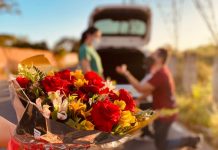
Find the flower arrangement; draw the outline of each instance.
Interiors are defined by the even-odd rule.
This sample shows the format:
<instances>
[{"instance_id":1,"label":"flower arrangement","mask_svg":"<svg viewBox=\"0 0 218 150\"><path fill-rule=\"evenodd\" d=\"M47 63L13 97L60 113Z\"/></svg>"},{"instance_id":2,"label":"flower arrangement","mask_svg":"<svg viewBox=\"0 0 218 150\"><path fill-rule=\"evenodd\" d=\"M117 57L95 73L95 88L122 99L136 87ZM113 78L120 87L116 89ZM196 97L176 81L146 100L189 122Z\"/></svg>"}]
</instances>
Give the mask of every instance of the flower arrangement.
<instances>
[{"instance_id":1,"label":"flower arrangement","mask_svg":"<svg viewBox=\"0 0 218 150\"><path fill-rule=\"evenodd\" d=\"M94 72L88 72L83 74L81 70L72 71L68 70L44 73L34 66L29 67L23 66L19 68L19 74L16 79L22 89L27 95L37 106L42 113L44 117L61 122L73 128L80 130L98 130L121 135L126 133L132 129L138 126L139 122L142 121L143 111L137 109L133 98L128 91L124 90L125 89L116 90L112 82L103 80L99 75Z\"/></svg>"}]
</instances>

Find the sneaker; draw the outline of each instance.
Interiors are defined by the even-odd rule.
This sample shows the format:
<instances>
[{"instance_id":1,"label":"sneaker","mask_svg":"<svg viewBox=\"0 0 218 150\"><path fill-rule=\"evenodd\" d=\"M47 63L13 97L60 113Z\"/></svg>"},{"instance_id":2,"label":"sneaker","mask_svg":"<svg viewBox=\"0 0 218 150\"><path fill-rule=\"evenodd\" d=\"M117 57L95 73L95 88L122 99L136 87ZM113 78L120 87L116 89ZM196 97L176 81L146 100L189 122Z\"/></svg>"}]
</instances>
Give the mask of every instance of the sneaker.
<instances>
[{"instance_id":1,"label":"sneaker","mask_svg":"<svg viewBox=\"0 0 218 150\"><path fill-rule=\"evenodd\" d=\"M199 144L203 141L203 136L202 135L198 135L195 137L190 138L190 147L194 149L195 149L199 148Z\"/></svg>"},{"instance_id":2,"label":"sneaker","mask_svg":"<svg viewBox=\"0 0 218 150\"><path fill-rule=\"evenodd\" d=\"M155 140L149 136L145 136L140 138L144 141L150 142Z\"/></svg>"}]
</instances>

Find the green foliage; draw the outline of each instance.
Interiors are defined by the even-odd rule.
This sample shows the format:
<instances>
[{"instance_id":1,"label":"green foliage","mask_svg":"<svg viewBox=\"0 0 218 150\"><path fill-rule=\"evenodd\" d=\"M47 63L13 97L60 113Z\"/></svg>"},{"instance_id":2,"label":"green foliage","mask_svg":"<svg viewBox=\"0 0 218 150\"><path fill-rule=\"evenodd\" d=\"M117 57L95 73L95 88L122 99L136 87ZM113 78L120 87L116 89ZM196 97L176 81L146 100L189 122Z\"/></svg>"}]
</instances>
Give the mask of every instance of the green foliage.
<instances>
[{"instance_id":1,"label":"green foliage","mask_svg":"<svg viewBox=\"0 0 218 150\"><path fill-rule=\"evenodd\" d=\"M20 10L19 10L17 2L13 0L1 0L0 3L0 14L1 12L14 13L19 14L20 12Z\"/></svg>"},{"instance_id":2,"label":"green foliage","mask_svg":"<svg viewBox=\"0 0 218 150\"><path fill-rule=\"evenodd\" d=\"M205 84L211 80L212 70L212 65L208 64L204 61L201 60L197 62L197 77L199 82L201 83L205 83Z\"/></svg>"},{"instance_id":3,"label":"green foliage","mask_svg":"<svg viewBox=\"0 0 218 150\"><path fill-rule=\"evenodd\" d=\"M39 97L45 94L42 89L39 85L39 81L43 80L45 76L45 74L36 67L34 66L29 67L27 66L19 66L18 68L19 72L19 76L20 75L29 79L30 81L31 79L31 83L30 90L25 92L27 93L27 94L30 98L30 99L34 100Z\"/></svg>"},{"instance_id":4,"label":"green foliage","mask_svg":"<svg viewBox=\"0 0 218 150\"><path fill-rule=\"evenodd\" d=\"M28 41L22 41L18 40L17 42L12 45L12 47L25 48L36 49L45 50L49 50L49 49L46 42L44 41L36 43L32 43Z\"/></svg>"},{"instance_id":5,"label":"green foliage","mask_svg":"<svg viewBox=\"0 0 218 150\"><path fill-rule=\"evenodd\" d=\"M216 140L214 140L211 142L218 147L218 139L217 141L218 133L218 111L214 112L212 115L211 113L210 127L212 134L212 138Z\"/></svg>"},{"instance_id":6,"label":"green foliage","mask_svg":"<svg viewBox=\"0 0 218 150\"><path fill-rule=\"evenodd\" d=\"M211 82L210 80L206 83L200 83L192 87L192 95L190 96L178 96L178 101L180 112L180 120L187 125L193 129L197 131L205 133L205 137L208 137L213 145L218 146L218 140L217 142L218 132L218 113L217 104L213 101L212 96L212 89Z\"/></svg>"},{"instance_id":7,"label":"green foliage","mask_svg":"<svg viewBox=\"0 0 218 150\"><path fill-rule=\"evenodd\" d=\"M56 110L54 110L51 114L51 116L53 120L57 120L57 115L58 111Z\"/></svg>"},{"instance_id":8,"label":"green foliage","mask_svg":"<svg viewBox=\"0 0 218 150\"><path fill-rule=\"evenodd\" d=\"M34 83L38 81L41 81L43 78L44 80L45 74L36 67L34 66L29 67L27 66L19 66L18 69L19 75L26 77L32 81Z\"/></svg>"},{"instance_id":9,"label":"green foliage","mask_svg":"<svg viewBox=\"0 0 218 150\"><path fill-rule=\"evenodd\" d=\"M45 50L49 50L49 49L46 42L44 41L39 42L35 43L30 42L27 38L23 37L18 37L13 35L3 34L1 35L0 36L0 46L9 47L27 48L36 49Z\"/></svg>"},{"instance_id":10,"label":"green foliage","mask_svg":"<svg viewBox=\"0 0 218 150\"><path fill-rule=\"evenodd\" d=\"M210 82L212 75L212 68L214 61L214 59L217 55L218 57L218 50L215 46L211 45L204 45L206 46L197 47L197 48L182 52L177 52L179 51L173 52L173 57L174 55L177 59L177 69L176 71L177 73L175 77L175 80L177 92L178 93L182 95L186 95L183 90L182 83L185 60L185 57L188 55L192 55L196 57L197 73L197 79L199 83L203 84L207 84L207 82Z\"/></svg>"},{"instance_id":11,"label":"green foliage","mask_svg":"<svg viewBox=\"0 0 218 150\"><path fill-rule=\"evenodd\" d=\"M187 124L192 125L198 125L208 127L210 123L210 115L212 112L212 101L211 97L212 89L210 84L198 84L194 86L193 85L192 96L178 96L178 102L180 110L180 119Z\"/></svg>"},{"instance_id":12,"label":"green foliage","mask_svg":"<svg viewBox=\"0 0 218 150\"><path fill-rule=\"evenodd\" d=\"M80 127L80 121L81 119L76 117L74 120L70 119L68 119L68 121L66 123L67 125L73 128L79 129Z\"/></svg>"},{"instance_id":13,"label":"green foliage","mask_svg":"<svg viewBox=\"0 0 218 150\"><path fill-rule=\"evenodd\" d=\"M38 67L33 66L34 70L35 69L37 76L38 74L39 81L43 80L46 75L44 75L46 74L37 68Z\"/></svg>"},{"instance_id":14,"label":"green foliage","mask_svg":"<svg viewBox=\"0 0 218 150\"><path fill-rule=\"evenodd\" d=\"M1 34L3 35L0 35L0 46L9 46L16 42L17 40L18 39L14 36L13 35L9 35L5 34L6 35Z\"/></svg>"},{"instance_id":15,"label":"green foliage","mask_svg":"<svg viewBox=\"0 0 218 150\"><path fill-rule=\"evenodd\" d=\"M189 51L195 53L198 57L198 58L206 60L208 63L212 63L211 61L212 59L210 58L215 58L213 57L218 56L218 48L216 46L212 45L203 45L205 46L201 46L197 48L191 50Z\"/></svg>"},{"instance_id":16,"label":"green foliage","mask_svg":"<svg viewBox=\"0 0 218 150\"><path fill-rule=\"evenodd\" d=\"M133 128L134 127L129 126L127 127L123 127L119 125L115 126L117 127L114 127L113 131L114 129L114 133L113 134L122 136L123 135L127 133L127 132Z\"/></svg>"},{"instance_id":17,"label":"green foliage","mask_svg":"<svg viewBox=\"0 0 218 150\"><path fill-rule=\"evenodd\" d=\"M55 49L54 54L58 56L62 56L61 57L66 55L68 52L63 48L58 48L60 49Z\"/></svg>"}]
</instances>

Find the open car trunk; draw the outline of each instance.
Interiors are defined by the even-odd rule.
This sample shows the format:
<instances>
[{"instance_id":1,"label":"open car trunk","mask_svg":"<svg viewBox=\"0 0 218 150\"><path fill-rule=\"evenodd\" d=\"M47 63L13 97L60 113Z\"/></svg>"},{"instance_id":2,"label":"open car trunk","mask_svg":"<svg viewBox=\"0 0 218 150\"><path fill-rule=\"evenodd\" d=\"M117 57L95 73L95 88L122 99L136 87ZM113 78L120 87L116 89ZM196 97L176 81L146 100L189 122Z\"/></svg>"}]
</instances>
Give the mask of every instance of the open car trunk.
<instances>
[{"instance_id":1,"label":"open car trunk","mask_svg":"<svg viewBox=\"0 0 218 150\"><path fill-rule=\"evenodd\" d=\"M104 70L104 74L105 78L109 77L110 78L113 80L117 80L115 81L119 84L126 84L128 83L126 79L122 76L117 73L115 69L116 69L116 66L123 64L127 64L128 68L133 75L139 80L141 80L144 76L146 73L146 68L143 66L145 58L144 54L140 51L136 49L132 48L131 49L129 48L105 48L106 49L102 49L98 50L99 55L100 54Z\"/></svg>"},{"instance_id":2,"label":"open car trunk","mask_svg":"<svg viewBox=\"0 0 218 150\"><path fill-rule=\"evenodd\" d=\"M148 43L150 39L151 29L151 11L149 7L137 5L117 5L113 6L106 6L98 7L95 9L90 17L89 26L94 26L98 28L102 33L103 37L102 36L102 41L100 45L102 47L109 47L107 46L116 47L129 47L128 43L131 43L132 47L142 47ZM131 42L126 42L126 41L130 41Z\"/></svg>"}]
</instances>

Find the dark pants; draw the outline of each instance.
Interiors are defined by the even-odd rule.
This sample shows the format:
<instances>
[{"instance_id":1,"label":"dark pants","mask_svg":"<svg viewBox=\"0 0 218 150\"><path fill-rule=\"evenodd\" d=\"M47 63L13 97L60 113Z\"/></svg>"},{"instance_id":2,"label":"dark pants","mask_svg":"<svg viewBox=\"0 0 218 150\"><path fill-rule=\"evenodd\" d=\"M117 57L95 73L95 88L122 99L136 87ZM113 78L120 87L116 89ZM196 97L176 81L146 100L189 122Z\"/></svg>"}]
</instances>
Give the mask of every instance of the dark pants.
<instances>
[{"instance_id":1,"label":"dark pants","mask_svg":"<svg viewBox=\"0 0 218 150\"><path fill-rule=\"evenodd\" d=\"M174 121L168 121L156 120L153 125L154 129L154 133L151 132L147 126L146 127L142 129L142 137L146 135L147 136L149 136L155 140L155 144L157 149L160 150L172 150L180 148L187 146L191 146L195 145L193 143L194 140L192 139L195 137L187 137L176 139L169 140L167 139L169 130L173 122ZM152 107L152 103L143 103L145 104L141 104L140 107L142 110L151 109Z\"/></svg>"},{"instance_id":2,"label":"dark pants","mask_svg":"<svg viewBox=\"0 0 218 150\"><path fill-rule=\"evenodd\" d=\"M168 122L160 120L156 120L154 123L154 132L153 137L155 141L156 148L159 150L174 150L178 148L181 148L187 146L193 146L193 137L187 137L175 139L169 140L167 138L169 130L173 122Z\"/></svg>"}]
</instances>

